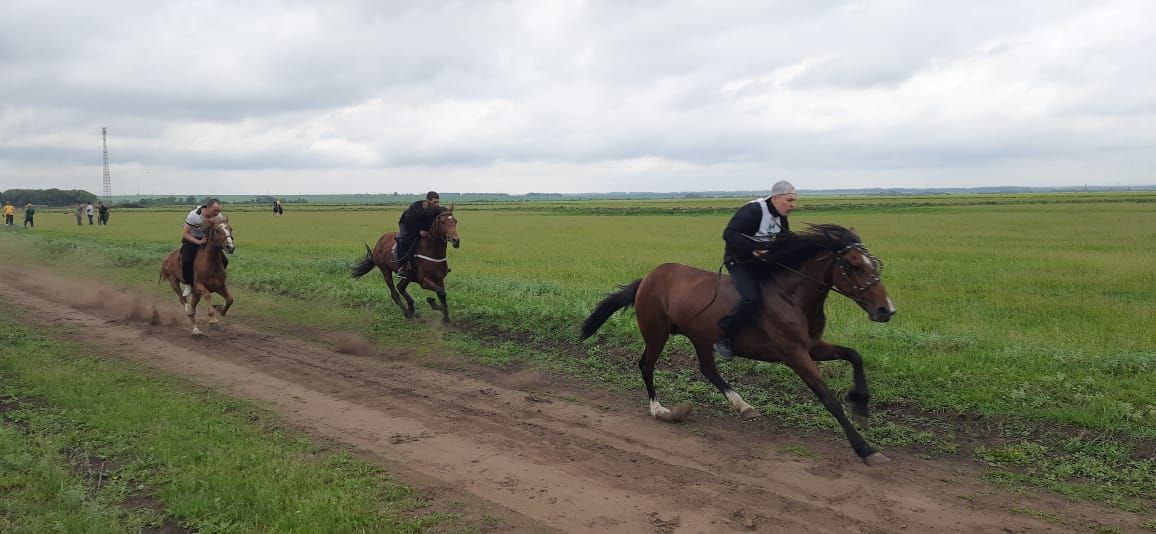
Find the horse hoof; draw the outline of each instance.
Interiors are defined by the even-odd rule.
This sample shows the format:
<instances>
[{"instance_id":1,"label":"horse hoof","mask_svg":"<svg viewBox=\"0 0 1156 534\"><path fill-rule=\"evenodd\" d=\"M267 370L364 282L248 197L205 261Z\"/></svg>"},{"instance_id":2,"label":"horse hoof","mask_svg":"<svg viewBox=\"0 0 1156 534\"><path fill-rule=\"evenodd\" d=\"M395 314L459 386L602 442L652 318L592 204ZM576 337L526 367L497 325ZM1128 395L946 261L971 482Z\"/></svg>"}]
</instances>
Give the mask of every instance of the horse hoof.
<instances>
[{"instance_id":1,"label":"horse hoof","mask_svg":"<svg viewBox=\"0 0 1156 534\"><path fill-rule=\"evenodd\" d=\"M757 410L752 407L747 407L740 412L740 417L743 419L755 419L761 417L761 414Z\"/></svg>"},{"instance_id":2,"label":"horse hoof","mask_svg":"<svg viewBox=\"0 0 1156 534\"><path fill-rule=\"evenodd\" d=\"M198 328L194 327L191 333L192 336L204 336L203 332Z\"/></svg>"},{"instance_id":3,"label":"horse hoof","mask_svg":"<svg viewBox=\"0 0 1156 534\"><path fill-rule=\"evenodd\" d=\"M867 466L878 466L890 462L891 460L883 454L879 452L875 452L862 459Z\"/></svg>"},{"instance_id":4,"label":"horse hoof","mask_svg":"<svg viewBox=\"0 0 1156 534\"><path fill-rule=\"evenodd\" d=\"M672 423L681 423L688 419L693 410L692 406L688 404L679 404L670 409L656 415L656 416L660 421Z\"/></svg>"}]
</instances>

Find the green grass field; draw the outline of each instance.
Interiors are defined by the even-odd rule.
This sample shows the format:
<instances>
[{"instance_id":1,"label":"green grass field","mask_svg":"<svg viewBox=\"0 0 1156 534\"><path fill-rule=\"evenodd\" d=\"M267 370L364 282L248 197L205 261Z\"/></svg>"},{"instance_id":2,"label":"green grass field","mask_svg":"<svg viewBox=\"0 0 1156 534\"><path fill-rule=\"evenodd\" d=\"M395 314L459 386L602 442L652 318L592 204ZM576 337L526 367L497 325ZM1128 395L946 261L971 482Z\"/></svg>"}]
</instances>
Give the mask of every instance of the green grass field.
<instances>
[{"instance_id":1,"label":"green grass field","mask_svg":"<svg viewBox=\"0 0 1156 534\"><path fill-rule=\"evenodd\" d=\"M980 417L992 427L991 444L978 453L992 465L1025 467L1028 477L1070 494L1099 498L1133 508L1156 497L1156 465L1151 458L1156 434L1156 238L1156 194L891 197L808 199L791 223L837 223L856 228L872 251L887 263L884 280L900 312L890 324L871 324L856 306L834 294L829 302L829 339L863 352L875 400L884 410L868 437L884 445L922 443L953 451L965 429L952 422L958 414ZM447 332L402 320L377 274L356 282L346 276L348 267L380 233L396 229L397 209L330 209L313 205L277 219L263 210L230 211L239 247L229 272L239 301L231 314L358 330L387 345L448 347L494 365L537 365L595 379L642 399L644 395L634 363L641 348L630 314L615 316L594 344L576 344L577 327L601 296L664 262L681 262L715 271L721 258L721 229L740 200L693 200L459 205L461 248L450 252L449 303L459 330ZM152 286L163 254L176 246L182 213L116 211L110 227L78 226L65 214L45 211L38 216L36 231L0 231L0 252L67 270L88 271L130 286ZM796 426L828 429L834 423L784 367L741 361L724 363L722 371L757 408ZM670 346L680 364L663 367L658 379L659 395L722 407L723 401L689 363L684 343ZM830 384L842 390L850 384L849 369L837 363L824 365Z\"/></svg>"}]
</instances>

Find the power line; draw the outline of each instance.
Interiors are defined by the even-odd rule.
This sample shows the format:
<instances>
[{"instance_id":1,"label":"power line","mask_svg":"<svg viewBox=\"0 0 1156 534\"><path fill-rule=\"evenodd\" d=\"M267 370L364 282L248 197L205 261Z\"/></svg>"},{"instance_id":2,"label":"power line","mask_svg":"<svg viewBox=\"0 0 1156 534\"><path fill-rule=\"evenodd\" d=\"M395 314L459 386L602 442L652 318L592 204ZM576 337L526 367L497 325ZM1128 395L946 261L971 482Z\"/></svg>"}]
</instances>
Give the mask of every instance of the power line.
<instances>
[{"instance_id":1,"label":"power line","mask_svg":"<svg viewBox=\"0 0 1156 534\"><path fill-rule=\"evenodd\" d=\"M111 182L109 164L109 159L107 145L107 127L102 127L103 162L103 194L106 204L111 204Z\"/></svg>"}]
</instances>

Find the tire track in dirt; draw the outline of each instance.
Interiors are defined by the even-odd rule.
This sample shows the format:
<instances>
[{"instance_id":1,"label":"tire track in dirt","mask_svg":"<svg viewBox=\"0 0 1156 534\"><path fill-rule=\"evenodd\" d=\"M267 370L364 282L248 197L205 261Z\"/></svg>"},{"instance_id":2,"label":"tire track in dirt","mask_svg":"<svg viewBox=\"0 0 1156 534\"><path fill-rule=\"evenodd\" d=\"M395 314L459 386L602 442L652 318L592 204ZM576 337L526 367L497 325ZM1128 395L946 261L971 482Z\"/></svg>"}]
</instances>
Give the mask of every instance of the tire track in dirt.
<instances>
[{"instance_id":1,"label":"tire track in dirt","mask_svg":"<svg viewBox=\"0 0 1156 534\"><path fill-rule=\"evenodd\" d=\"M350 444L405 472L412 472L469 493L509 511L510 525L519 530L554 529L571 532L899 532L1061 532L1068 528L1005 510L1015 501L1063 517L1074 517L1075 524L1125 518L1090 505L1075 506L1047 497L1033 498L1004 496L948 467L902 454L882 469L862 466L850 451L832 453L833 460L803 458L780 452L786 443L739 428L706 428L702 436L649 418L643 409L625 410L502 385L502 381L424 367L401 356L343 354L319 343L274 335L234 324L210 333L210 338L189 338L186 326L165 326L181 319L172 305L156 326L147 323L153 303L131 302L132 314L101 307L82 309L60 302L73 293L65 281L8 270L0 283L0 298L24 311L26 321L69 326L81 340L117 355L144 360L164 369L193 377L240 396L270 403L297 425Z\"/></svg>"}]
</instances>

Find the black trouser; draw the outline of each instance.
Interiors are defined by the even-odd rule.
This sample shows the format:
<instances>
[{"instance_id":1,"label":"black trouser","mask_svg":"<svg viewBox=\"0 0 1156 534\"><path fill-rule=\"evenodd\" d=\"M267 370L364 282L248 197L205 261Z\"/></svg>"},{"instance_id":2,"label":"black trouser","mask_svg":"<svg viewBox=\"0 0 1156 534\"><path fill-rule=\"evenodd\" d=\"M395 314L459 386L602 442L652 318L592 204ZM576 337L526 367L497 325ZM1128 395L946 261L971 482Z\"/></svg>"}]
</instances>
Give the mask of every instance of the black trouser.
<instances>
[{"instance_id":1,"label":"black trouser","mask_svg":"<svg viewBox=\"0 0 1156 534\"><path fill-rule=\"evenodd\" d=\"M109 214L102 214L98 215L98 223L102 225L107 225L109 216L107 215Z\"/></svg>"},{"instance_id":2,"label":"black trouser","mask_svg":"<svg viewBox=\"0 0 1156 534\"><path fill-rule=\"evenodd\" d=\"M87 214L88 220L90 225L93 225L94 223L93 215L89 214L88 216Z\"/></svg>"},{"instance_id":3,"label":"black trouser","mask_svg":"<svg viewBox=\"0 0 1156 534\"><path fill-rule=\"evenodd\" d=\"M396 237L397 245L397 263L399 267L407 263L414 244L414 233L407 231L405 227L401 227Z\"/></svg>"},{"instance_id":4,"label":"black trouser","mask_svg":"<svg viewBox=\"0 0 1156 534\"><path fill-rule=\"evenodd\" d=\"M726 337L731 337L750 324L756 317L761 308L762 300L761 288L754 267L750 264L744 263L728 262L726 266L732 278L733 283L741 297L732 312L720 320L718 324Z\"/></svg>"},{"instance_id":5,"label":"black trouser","mask_svg":"<svg viewBox=\"0 0 1156 534\"><path fill-rule=\"evenodd\" d=\"M8 225L13 225L13 220L14 216L12 215L5 215L5 224Z\"/></svg>"},{"instance_id":6,"label":"black trouser","mask_svg":"<svg viewBox=\"0 0 1156 534\"><path fill-rule=\"evenodd\" d=\"M180 255L182 274L183 279L186 284L192 284L194 276L194 264L197 253L200 247L199 245L182 240Z\"/></svg>"},{"instance_id":7,"label":"black trouser","mask_svg":"<svg viewBox=\"0 0 1156 534\"><path fill-rule=\"evenodd\" d=\"M31 217L26 217L24 221L24 227L26 227L30 226L34 227L34 219Z\"/></svg>"}]
</instances>

